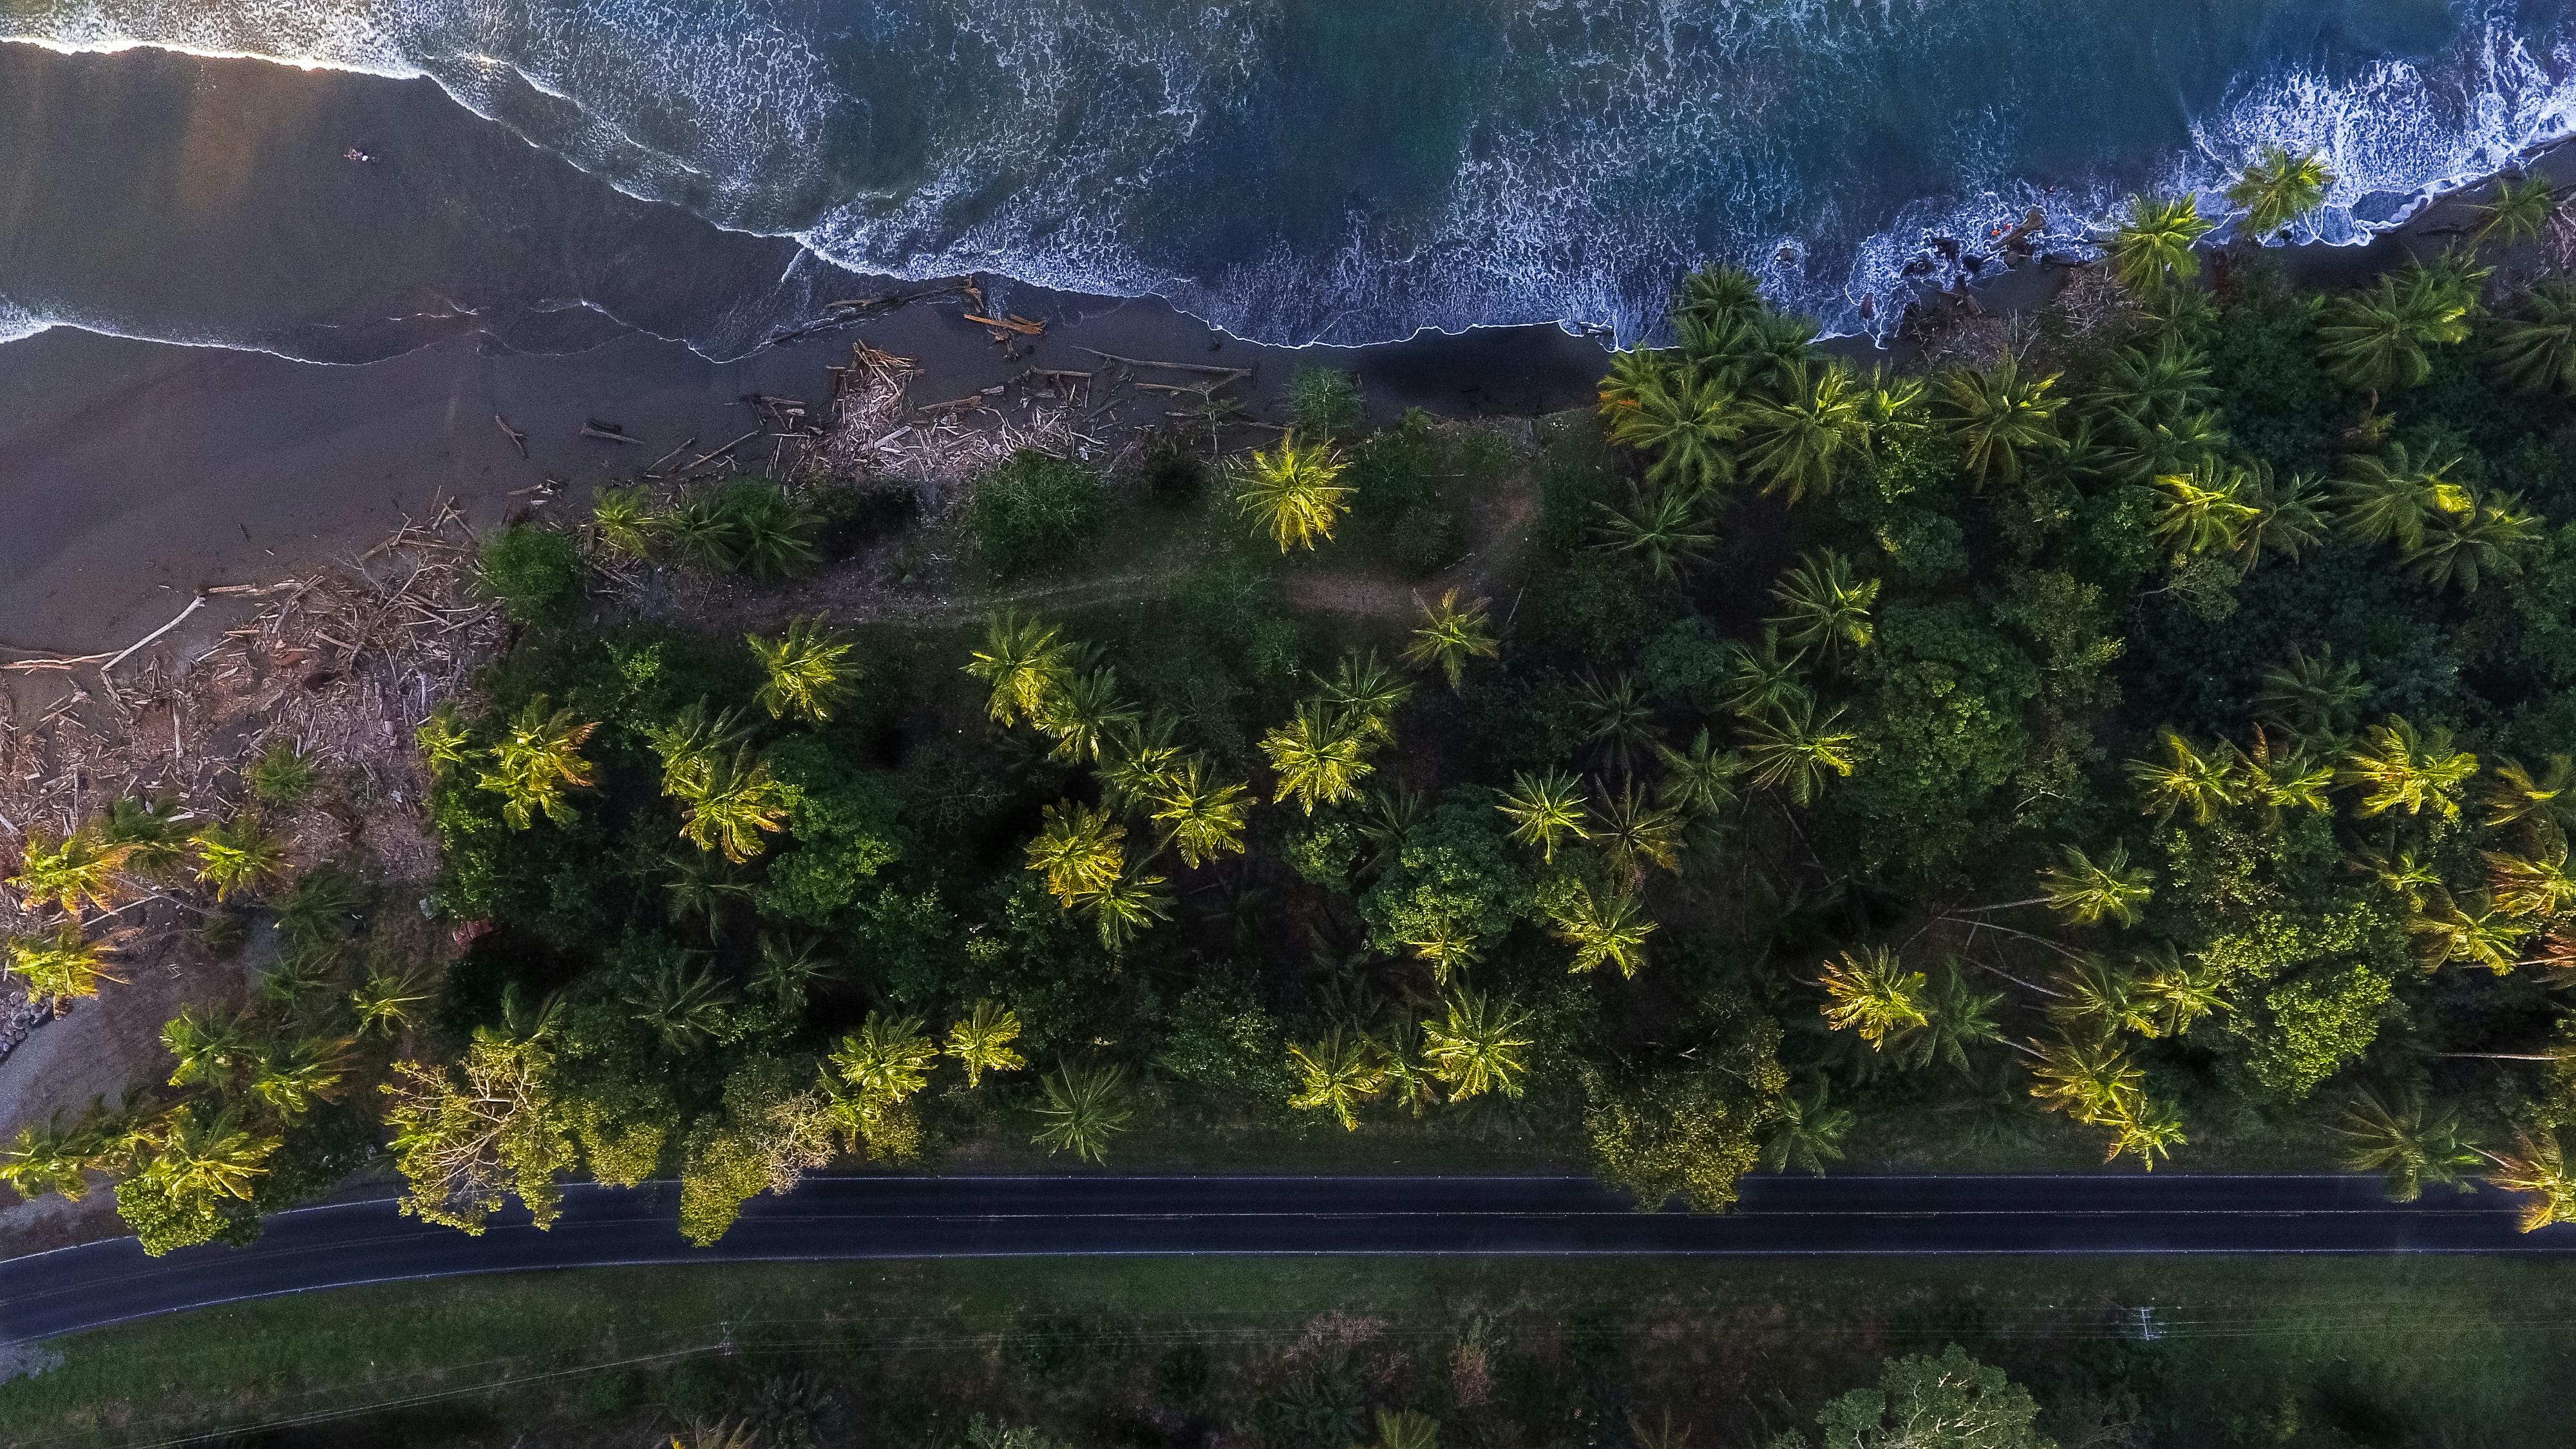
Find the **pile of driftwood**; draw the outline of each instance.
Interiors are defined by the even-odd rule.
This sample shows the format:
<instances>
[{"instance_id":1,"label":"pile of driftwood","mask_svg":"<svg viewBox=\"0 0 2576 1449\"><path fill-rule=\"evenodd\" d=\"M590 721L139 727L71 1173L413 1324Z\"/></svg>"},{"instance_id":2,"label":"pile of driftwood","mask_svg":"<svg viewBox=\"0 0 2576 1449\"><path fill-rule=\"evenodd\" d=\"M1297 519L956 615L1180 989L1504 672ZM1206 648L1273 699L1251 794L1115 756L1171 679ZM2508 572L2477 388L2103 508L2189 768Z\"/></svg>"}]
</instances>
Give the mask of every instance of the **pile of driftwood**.
<instances>
[{"instance_id":1,"label":"pile of driftwood","mask_svg":"<svg viewBox=\"0 0 2576 1449\"><path fill-rule=\"evenodd\" d=\"M435 864L421 818L423 778L412 731L440 702L458 693L502 639L498 612L469 587L476 541L460 510L442 498L432 513L340 567L301 579L207 589L152 635L112 655L20 660L0 667L26 676L60 676L66 687L14 718L19 705L0 697L0 875L12 874L29 833L65 835L123 793L174 794L190 809L225 814L242 799L241 769L274 741L285 740L341 778L342 790L326 793L361 805L339 824L296 822L299 848L329 854L355 834L390 874L425 879ZM257 600L255 616L181 656L150 650L204 607Z\"/></svg>"}]
</instances>

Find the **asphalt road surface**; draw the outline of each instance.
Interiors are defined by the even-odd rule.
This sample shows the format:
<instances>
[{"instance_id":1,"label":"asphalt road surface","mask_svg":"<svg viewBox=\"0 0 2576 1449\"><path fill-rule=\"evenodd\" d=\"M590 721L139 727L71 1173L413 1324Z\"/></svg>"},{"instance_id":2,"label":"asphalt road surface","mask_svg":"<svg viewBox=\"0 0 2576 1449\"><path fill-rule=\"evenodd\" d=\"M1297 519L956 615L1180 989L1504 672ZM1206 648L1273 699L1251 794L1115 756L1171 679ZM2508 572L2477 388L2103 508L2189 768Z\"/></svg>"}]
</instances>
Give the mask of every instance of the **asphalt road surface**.
<instances>
[{"instance_id":1,"label":"asphalt road surface","mask_svg":"<svg viewBox=\"0 0 2576 1449\"><path fill-rule=\"evenodd\" d=\"M2345 1176L2083 1175L1747 1177L1739 1210L1722 1216L1639 1212L1586 1178L1541 1176L1294 1177L1198 1176L835 1177L810 1179L791 1195L756 1199L714 1248L692 1248L676 1232L677 1185L569 1188L562 1218L544 1233L513 1212L476 1237L399 1216L391 1199L281 1213L251 1248L201 1247L150 1260L130 1238L0 1261L0 1343L34 1340L156 1314L274 1295L382 1281L554 1268L679 1263L940 1257L1215 1254L1794 1255L2242 1253L2576 1253L2576 1225L2518 1233L2514 1198L2438 1190L2413 1205L2384 1202L2376 1179Z\"/></svg>"}]
</instances>

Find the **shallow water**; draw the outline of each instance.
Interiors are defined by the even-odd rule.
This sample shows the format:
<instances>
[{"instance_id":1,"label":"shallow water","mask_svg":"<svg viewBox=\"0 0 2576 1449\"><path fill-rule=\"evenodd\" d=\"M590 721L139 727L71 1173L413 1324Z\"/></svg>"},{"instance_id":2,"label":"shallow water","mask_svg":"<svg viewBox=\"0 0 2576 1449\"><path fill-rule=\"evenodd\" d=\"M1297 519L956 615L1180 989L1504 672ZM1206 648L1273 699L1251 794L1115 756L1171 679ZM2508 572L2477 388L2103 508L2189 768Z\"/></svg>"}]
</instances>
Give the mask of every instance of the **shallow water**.
<instances>
[{"instance_id":1,"label":"shallow water","mask_svg":"<svg viewBox=\"0 0 2576 1449\"><path fill-rule=\"evenodd\" d=\"M737 355L851 280L828 265L918 277L978 269L1069 290L1160 294L1234 332L1266 341L1366 343L1429 328L1553 320L1645 333L1678 271L1714 256L1754 265L1782 299L1854 331L1866 297L1883 325L1900 271L1936 233L1977 244L2036 205L2065 249L2132 189L2213 186L2264 141L2324 149L2342 180L2313 231L2333 241L2400 214L2427 186L2487 173L2576 121L2576 12L2559 3L2449 5L2409 0L890 0L0 0L0 36L95 58L0 62L0 336L52 323L341 359L504 318L516 345L577 345L603 316L685 337L711 355ZM135 47L272 60L435 85L440 92L284 70L260 79ZM632 199L669 203L744 238L717 242L685 217ZM370 167L337 160L349 144L378 156Z\"/></svg>"}]
</instances>

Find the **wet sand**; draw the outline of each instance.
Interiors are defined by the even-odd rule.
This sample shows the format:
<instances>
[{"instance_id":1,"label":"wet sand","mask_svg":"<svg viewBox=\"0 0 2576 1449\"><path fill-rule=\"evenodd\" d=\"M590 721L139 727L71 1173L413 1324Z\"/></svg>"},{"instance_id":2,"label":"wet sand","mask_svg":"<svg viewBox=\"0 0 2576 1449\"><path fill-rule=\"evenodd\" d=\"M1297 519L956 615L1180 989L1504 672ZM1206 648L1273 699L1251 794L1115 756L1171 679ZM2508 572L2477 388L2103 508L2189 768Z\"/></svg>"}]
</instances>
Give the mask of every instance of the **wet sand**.
<instances>
[{"instance_id":1,"label":"wet sand","mask_svg":"<svg viewBox=\"0 0 2576 1449\"><path fill-rule=\"evenodd\" d=\"M1587 401L1606 360L1602 344L1549 327L1498 329L1357 349L1277 349L1226 338L1159 301L1088 297L993 281L995 306L1049 323L1034 352L1009 357L949 299L715 364L664 337L741 310L765 316L895 287L814 262L789 241L722 233L680 210L626 198L450 103L429 84L156 54L74 58L0 45L0 135L37 135L68 148L53 164L0 155L0 293L11 256L47 248L46 275L88 235L101 252L93 290L56 310L87 315L114 300L118 267L160 308L274 318L282 351L359 359L325 365L266 353L143 341L63 327L0 348L0 646L35 653L117 650L161 625L200 587L294 577L371 545L444 492L486 523L531 504L549 476L570 482L552 507L579 508L596 482L627 474L691 437L710 449L753 425L737 399L755 392L819 399L857 337L923 363L915 399L950 399L1006 381L1028 366L1091 367L1084 349L1255 368L1248 398L1256 416L1280 416L1280 392L1301 362L1354 369L1379 416L1417 405L1445 414L1538 413ZM2442 206L2369 248L2307 249L2292 260L2306 281L2347 281L2446 240ZM2064 270L2029 264L1978 289L1988 309L2044 304ZM629 448L577 436L586 418L620 423L645 446ZM342 162L333 146L354 135L383 152L372 166ZM464 177L477 178L464 222L439 214ZM158 136L171 151L128 169L118 157ZM529 436L524 460L495 424L496 413Z\"/></svg>"}]
</instances>

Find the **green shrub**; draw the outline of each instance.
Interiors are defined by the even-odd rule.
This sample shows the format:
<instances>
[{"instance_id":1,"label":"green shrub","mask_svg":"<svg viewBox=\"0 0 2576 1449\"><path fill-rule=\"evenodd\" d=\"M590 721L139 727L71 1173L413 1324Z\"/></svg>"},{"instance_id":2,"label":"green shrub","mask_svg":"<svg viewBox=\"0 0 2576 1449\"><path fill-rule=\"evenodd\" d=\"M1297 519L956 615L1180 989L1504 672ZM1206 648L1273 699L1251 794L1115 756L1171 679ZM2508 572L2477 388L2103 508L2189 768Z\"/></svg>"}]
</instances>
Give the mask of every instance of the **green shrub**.
<instances>
[{"instance_id":1,"label":"green shrub","mask_svg":"<svg viewBox=\"0 0 2576 1449\"><path fill-rule=\"evenodd\" d=\"M298 806L311 796L320 783L319 769L290 742L280 740L272 742L258 759L244 771L244 780L252 796L261 803L289 810Z\"/></svg>"},{"instance_id":2,"label":"green shrub","mask_svg":"<svg viewBox=\"0 0 2576 1449\"><path fill-rule=\"evenodd\" d=\"M1345 370L1299 366L1292 375L1289 387L1291 421L1300 433L1317 438L1333 437L1356 431L1364 420L1365 408L1355 377Z\"/></svg>"},{"instance_id":3,"label":"green shrub","mask_svg":"<svg viewBox=\"0 0 2576 1449\"><path fill-rule=\"evenodd\" d=\"M995 578L1014 577L1093 540L1106 516L1106 490L1098 475L1070 461L1024 449L977 483L967 517L979 557Z\"/></svg>"},{"instance_id":4,"label":"green shrub","mask_svg":"<svg viewBox=\"0 0 2576 1449\"><path fill-rule=\"evenodd\" d=\"M476 578L482 591L498 602L513 621L525 627L562 622L570 615L580 598L584 567L571 537L525 523L511 526L484 548Z\"/></svg>"},{"instance_id":5,"label":"green shrub","mask_svg":"<svg viewBox=\"0 0 2576 1449\"><path fill-rule=\"evenodd\" d=\"M810 568L819 559L815 541L821 523L815 511L769 480L742 477L691 498L673 514L667 528L680 560L708 571L746 574L763 581L792 577Z\"/></svg>"}]
</instances>

